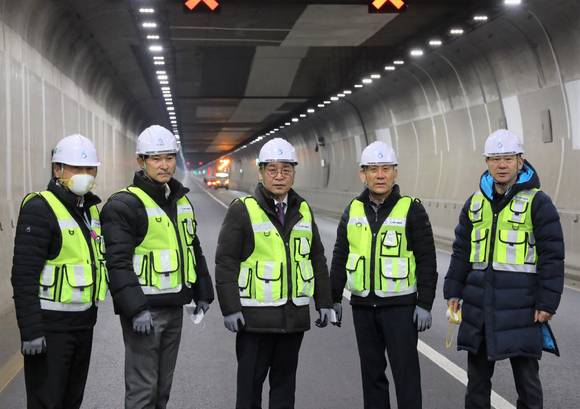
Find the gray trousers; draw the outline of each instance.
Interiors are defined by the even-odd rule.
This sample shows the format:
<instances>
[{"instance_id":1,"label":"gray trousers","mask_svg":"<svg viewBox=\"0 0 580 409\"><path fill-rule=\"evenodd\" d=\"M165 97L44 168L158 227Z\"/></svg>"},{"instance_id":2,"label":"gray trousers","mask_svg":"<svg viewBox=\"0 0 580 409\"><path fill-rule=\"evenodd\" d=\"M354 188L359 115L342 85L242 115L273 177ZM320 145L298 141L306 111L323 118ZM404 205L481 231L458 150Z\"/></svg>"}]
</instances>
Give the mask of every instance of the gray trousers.
<instances>
[{"instance_id":1,"label":"gray trousers","mask_svg":"<svg viewBox=\"0 0 580 409\"><path fill-rule=\"evenodd\" d=\"M120 318L125 346L125 409L165 409L169 398L181 336L183 317L183 306L178 307L154 308L149 310L152 316L154 327L149 335L141 334L133 331L132 318L122 317Z\"/></svg>"}]
</instances>

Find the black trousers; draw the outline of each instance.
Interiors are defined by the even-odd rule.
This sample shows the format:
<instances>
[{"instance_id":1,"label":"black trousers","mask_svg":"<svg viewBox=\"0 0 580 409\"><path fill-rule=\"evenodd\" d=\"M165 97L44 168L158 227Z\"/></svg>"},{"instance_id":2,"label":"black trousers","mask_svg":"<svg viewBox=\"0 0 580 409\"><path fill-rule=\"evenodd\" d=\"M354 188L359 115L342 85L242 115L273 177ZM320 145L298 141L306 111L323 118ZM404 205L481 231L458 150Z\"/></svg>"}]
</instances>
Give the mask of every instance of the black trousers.
<instances>
[{"instance_id":1,"label":"black trousers","mask_svg":"<svg viewBox=\"0 0 580 409\"><path fill-rule=\"evenodd\" d=\"M413 321L414 306L361 307L353 306L353 316L361 366L364 402L364 409L390 409L389 392L389 385L385 372L387 365L385 354L386 349L393 376L399 409L422 409L422 399L419 360L417 350L418 332Z\"/></svg>"},{"instance_id":2,"label":"black trousers","mask_svg":"<svg viewBox=\"0 0 580 409\"><path fill-rule=\"evenodd\" d=\"M92 347L93 329L88 330L60 333L46 332L46 353L30 356L24 355L24 370L28 409L78 409L81 405L88 373Z\"/></svg>"},{"instance_id":3,"label":"black trousers","mask_svg":"<svg viewBox=\"0 0 580 409\"><path fill-rule=\"evenodd\" d=\"M236 339L236 352L238 363L236 409L261 409L261 405L263 384L269 371L269 382L270 386L269 399L269 409L293 409L295 402L296 372L300 347L304 336L304 332L284 334L274 333L264 333L238 332Z\"/></svg>"},{"instance_id":4,"label":"black trousers","mask_svg":"<svg viewBox=\"0 0 580 409\"><path fill-rule=\"evenodd\" d=\"M467 390L465 398L465 409L487 409L491 408L491 394L492 386L491 379L493 375L495 366L495 361L488 361L485 341L483 341L476 355L468 352L468 381ZM515 357L510 359L513 374L518 395L517 405L517 409L543 409L543 396L541 383L539 377L539 364L537 359L525 357Z\"/></svg>"}]
</instances>

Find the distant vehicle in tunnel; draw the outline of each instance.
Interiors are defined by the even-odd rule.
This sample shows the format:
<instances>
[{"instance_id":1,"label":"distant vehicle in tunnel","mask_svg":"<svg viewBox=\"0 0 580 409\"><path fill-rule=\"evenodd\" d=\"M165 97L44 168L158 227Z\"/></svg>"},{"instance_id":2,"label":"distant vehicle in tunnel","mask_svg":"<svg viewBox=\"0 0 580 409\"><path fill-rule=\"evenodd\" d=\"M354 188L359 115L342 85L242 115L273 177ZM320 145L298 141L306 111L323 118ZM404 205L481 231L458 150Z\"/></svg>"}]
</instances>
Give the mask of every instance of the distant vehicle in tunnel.
<instances>
[{"instance_id":1,"label":"distant vehicle in tunnel","mask_svg":"<svg viewBox=\"0 0 580 409\"><path fill-rule=\"evenodd\" d=\"M229 191L229 174L227 173L217 173L215 179L212 178L213 182L214 181L213 185L214 189L224 188Z\"/></svg>"}]
</instances>

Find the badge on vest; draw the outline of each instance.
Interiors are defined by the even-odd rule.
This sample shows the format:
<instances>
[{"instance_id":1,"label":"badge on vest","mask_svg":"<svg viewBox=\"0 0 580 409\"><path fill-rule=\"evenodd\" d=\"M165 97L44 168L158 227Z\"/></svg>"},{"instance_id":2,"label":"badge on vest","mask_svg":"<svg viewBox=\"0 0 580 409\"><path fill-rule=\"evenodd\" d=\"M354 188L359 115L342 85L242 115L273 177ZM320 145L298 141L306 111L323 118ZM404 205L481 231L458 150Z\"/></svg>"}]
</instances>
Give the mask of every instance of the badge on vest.
<instances>
[{"instance_id":1,"label":"badge on vest","mask_svg":"<svg viewBox=\"0 0 580 409\"><path fill-rule=\"evenodd\" d=\"M406 218L394 218L391 217L387 218L384 224L385 225L398 226L402 226L402 227L406 226Z\"/></svg>"}]
</instances>

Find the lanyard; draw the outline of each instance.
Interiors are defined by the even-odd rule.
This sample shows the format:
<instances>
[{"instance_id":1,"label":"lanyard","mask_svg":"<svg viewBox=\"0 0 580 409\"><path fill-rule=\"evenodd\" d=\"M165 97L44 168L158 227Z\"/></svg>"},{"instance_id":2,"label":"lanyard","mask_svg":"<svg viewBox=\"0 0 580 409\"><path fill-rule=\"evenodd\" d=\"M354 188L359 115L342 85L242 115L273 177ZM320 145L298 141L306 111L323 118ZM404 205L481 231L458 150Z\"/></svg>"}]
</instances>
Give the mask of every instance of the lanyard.
<instances>
[{"instance_id":1,"label":"lanyard","mask_svg":"<svg viewBox=\"0 0 580 409\"><path fill-rule=\"evenodd\" d=\"M89 230L91 237L99 242L100 241L100 237L97 234L92 228L91 224L90 224L87 216L86 215L85 211L83 209L82 217L83 215L83 220L85 224Z\"/></svg>"}]
</instances>

